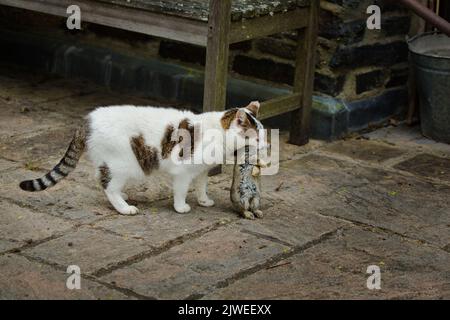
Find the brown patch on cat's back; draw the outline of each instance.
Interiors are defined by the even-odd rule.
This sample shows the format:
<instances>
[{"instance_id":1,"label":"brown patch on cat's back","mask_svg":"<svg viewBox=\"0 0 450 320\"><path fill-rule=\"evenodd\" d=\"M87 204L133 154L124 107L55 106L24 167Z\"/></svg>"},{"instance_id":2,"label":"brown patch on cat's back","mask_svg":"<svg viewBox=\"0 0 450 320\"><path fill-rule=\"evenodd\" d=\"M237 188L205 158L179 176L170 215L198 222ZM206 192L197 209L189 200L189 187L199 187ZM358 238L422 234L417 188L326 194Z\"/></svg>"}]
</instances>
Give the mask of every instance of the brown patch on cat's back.
<instances>
[{"instance_id":1,"label":"brown patch on cat's back","mask_svg":"<svg viewBox=\"0 0 450 320\"><path fill-rule=\"evenodd\" d=\"M168 125L166 128L164 135L161 142L161 154L163 159L164 159L168 158L171 153L171 152L177 143L177 141L172 140L172 137L174 133L175 129L172 125Z\"/></svg>"},{"instance_id":2,"label":"brown patch on cat's back","mask_svg":"<svg viewBox=\"0 0 450 320\"><path fill-rule=\"evenodd\" d=\"M108 187L109 183L111 180L111 173L109 168L106 164L106 163L99 167L100 179L101 186L106 190Z\"/></svg>"},{"instance_id":3,"label":"brown patch on cat's back","mask_svg":"<svg viewBox=\"0 0 450 320\"><path fill-rule=\"evenodd\" d=\"M235 109L231 109L226 111L225 112L221 119L221 124L222 128L226 130L230 128L231 124L231 123L235 118L238 110L236 107Z\"/></svg>"},{"instance_id":4,"label":"brown patch on cat's back","mask_svg":"<svg viewBox=\"0 0 450 320\"><path fill-rule=\"evenodd\" d=\"M187 117L179 122L177 129L171 124L167 126L163 137L161 143L161 155L163 159L167 159L170 155L174 147L179 143L182 147L179 156L182 158L187 155L183 155L183 149L190 146L185 145L181 145L183 142L183 134L181 134L180 130L186 130L190 137L190 141L185 141L184 143L190 144L191 151L190 154L193 154L195 149L195 139L201 135L199 134L195 135L195 131L201 129L197 126L194 126L191 121Z\"/></svg>"},{"instance_id":5,"label":"brown patch on cat's back","mask_svg":"<svg viewBox=\"0 0 450 320\"><path fill-rule=\"evenodd\" d=\"M146 145L145 140L142 134L131 138L130 144L132 149L141 168L146 175L150 174L153 169L157 169L159 166L158 150L154 147Z\"/></svg>"},{"instance_id":6,"label":"brown patch on cat's back","mask_svg":"<svg viewBox=\"0 0 450 320\"><path fill-rule=\"evenodd\" d=\"M180 122L178 128L182 129L187 131L190 137L190 142L188 141L183 143L190 143L191 155L194 153L196 144L197 143L196 139L198 139L200 135L200 132L197 132L197 136L196 137L195 132L196 130L200 130L200 126L194 126L191 121L187 118L186 118L181 121ZM183 153L183 149L189 146L186 145L182 145L182 148L179 155L181 158L185 158L189 155L184 155ZM181 145L183 142L183 136L180 136L178 141Z\"/></svg>"}]
</instances>

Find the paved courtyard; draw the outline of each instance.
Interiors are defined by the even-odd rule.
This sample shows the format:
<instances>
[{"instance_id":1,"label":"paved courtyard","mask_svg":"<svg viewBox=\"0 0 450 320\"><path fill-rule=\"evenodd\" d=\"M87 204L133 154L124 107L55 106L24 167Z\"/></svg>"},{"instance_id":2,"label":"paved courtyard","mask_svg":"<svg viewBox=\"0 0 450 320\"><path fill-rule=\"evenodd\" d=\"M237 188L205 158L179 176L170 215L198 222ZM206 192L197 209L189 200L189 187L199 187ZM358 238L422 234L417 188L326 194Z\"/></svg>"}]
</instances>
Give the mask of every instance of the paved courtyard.
<instances>
[{"instance_id":1,"label":"paved courtyard","mask_svg":"<svg viewBox=\"0 0 450 320\"><path fill-rule=\"evenodd\" d=\"M3 66L0 73L0 299L318 299L371 299L450 298L450 146L422 138L418 129L405 126L381 128L370 133L331 143L312 141L306 148L286 144L287 135L283 133L279 175L262 179L264 219L252 221L242 219L233 212L229 199L230 168L220 175L211 178L210 193L217 203L214 208L200 208L190 194L191 213L182 216L172 210L168 177L152 177L146 184L129 187L130 202L140 208L141 214L132 217L120 216L113 211L93 175L93 169L84 157L74 173L54 188L41 193L25 193L17 186L21 180L39 176L56 164L64 153L73 132L87 112L96 106L112 104L151 104L155 102L110 92L83 81L51 78L44 75L35 75ZM68 265L78 265L81 270L81 290L69 290L66 286ZM377 265L381 272L381 290L367 289L367 267Z\"/></svg>"}]
</instances>

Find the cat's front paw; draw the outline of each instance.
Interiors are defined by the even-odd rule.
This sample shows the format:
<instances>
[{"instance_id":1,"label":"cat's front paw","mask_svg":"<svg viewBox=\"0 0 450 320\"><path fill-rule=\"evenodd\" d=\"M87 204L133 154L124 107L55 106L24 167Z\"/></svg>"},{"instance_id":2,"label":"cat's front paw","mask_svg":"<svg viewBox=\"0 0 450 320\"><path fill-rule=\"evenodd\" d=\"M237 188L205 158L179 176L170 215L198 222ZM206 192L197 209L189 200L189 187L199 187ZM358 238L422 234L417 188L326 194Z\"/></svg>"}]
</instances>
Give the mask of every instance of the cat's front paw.
<instances>
[{"instance_id":1,"label":"cat's front paw","mask_svg":"<svg viewBox=\"0 0 450 320\"><path fill-rule=\"evenodd\" d=\"M180 205L174 204L174 208L176 212L181 214L186 213L188 213L191 209L191 207L186 203Z\"/></svg>"},{"instance_id":2,"label":"cat's front paw","mask_svg":"<svg viewBox=\"0 0 450 320\"><path fill-rule=\"evenodd\" d=\"M207 198L205 199L198 199L198 204L203 207L210 207L214 206L215 203L214 200Z\"/></svg>"},{"instance_id":3,"label":"cat's front paw","mask_svg":"<svg viewBox=\"0 0 450 320\"><path fill-rule=\"evenodd\" d=\"M137 207L133 206L129 206L125 208L120 210L119 213L123 215L134 215L138 214L139 210Z\"/></svg>"}]
</instances>

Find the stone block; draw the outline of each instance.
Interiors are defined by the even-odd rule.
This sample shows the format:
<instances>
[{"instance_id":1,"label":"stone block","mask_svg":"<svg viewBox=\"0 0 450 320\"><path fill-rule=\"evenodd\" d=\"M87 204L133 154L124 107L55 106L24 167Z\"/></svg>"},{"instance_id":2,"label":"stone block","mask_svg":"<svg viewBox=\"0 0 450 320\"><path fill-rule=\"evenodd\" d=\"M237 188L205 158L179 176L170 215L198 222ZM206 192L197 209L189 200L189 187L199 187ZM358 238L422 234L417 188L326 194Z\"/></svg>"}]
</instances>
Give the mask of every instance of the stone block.
<instances>
[{"instance_id":1,"label":"stone block","mask_svg":"<svg viewBox=\"0 0 450 320\"><path fill-rule=\"evenodd\" d=\"M158 256L149 258L116 271L103 277L102 280L130 289L142 295L162 299L181 299L201 295L216 285L226 281L244 270L263 264L269 259L282 253L287 247L267 240L261 239L249 234L243 233L230 226L218 229L188 243L176 246Z\"/></svg>"},{"instance_id":2,"label":"stone block","mask_svg":"<svg viewBox=\"0 0 450 320\"><path fill-rule=\"evenodd\" d=\"M82 274L91 274L101 269L108 268L128 259L129 259L152 249L140 239L134 239L86 227L84 227L53 240L48 241L37 246L23 251L24 255L43 260L50 263L66 268L70 265L75 265L79 266Z\"/></svg>"},{"instance_id":3,"label":"stone block","mask_svg":"<svg viewBox=\"0 0 450 320\"><path fill-rule=\"evenodd\" d=\"M35 300L108 300L127 299L134 298L124 294L119 291L109 288L93 281L81 278L81 289L70 290L67 288L66 283L69 274L46 265L17 255L8 254L0 257L0 267L1 271L0 278L0 298L8 300L26 300L30 299Z\"/></svg>"},{"instance_id":4,"label":"stone block","mask_svg":"<svg viewBox=\"0 0 450 320\"><path fill-rule=\"evenodd\" d=\"M206 295L203 299L248 299L253 300L278 299L448 299L450 295L448 268L450 262L448 254L442 251L436 252L430 247L416 244L406 241L402 241L399 236L387 234L383 235L353 228L348 229L336 236L287 259L275 263L270 266L213 293ZM367 285L368 276L367 269L371 265L379 266L381 273L381 290L368 290Z\"/></svg>"},{"instance_id":5,"label":"stone block","mask_svg":"<svg viewBox=\"0 0 450 320\"><path fill-rule=\"evenodd\" d=\"M33 212L26 208L20 207L7 201L0 199L0 210L2 213L0 216L0 253L27 245L58 235L74 227L74 224L59 218L48 215L43 213Z\"/></svg>"}]
</instances>

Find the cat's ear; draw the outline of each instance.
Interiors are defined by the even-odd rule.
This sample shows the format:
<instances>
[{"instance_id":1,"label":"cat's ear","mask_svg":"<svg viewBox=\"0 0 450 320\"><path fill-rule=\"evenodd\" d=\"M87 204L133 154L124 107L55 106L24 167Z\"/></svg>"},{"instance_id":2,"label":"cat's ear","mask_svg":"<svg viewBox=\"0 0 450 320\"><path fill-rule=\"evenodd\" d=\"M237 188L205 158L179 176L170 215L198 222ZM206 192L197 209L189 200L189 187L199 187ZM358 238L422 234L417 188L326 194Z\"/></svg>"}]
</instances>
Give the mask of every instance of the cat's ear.
<instances>
[{"instance_id":1,"label":"cat's ear","mask_svg":"<svg viewBox=\"0 0 450 320\"><path fill-rule=\"evenodd\" d=\"M247 109L256 117L257 117L259 112L260 106L260 102L258 101L253 101L245 108Z\"/></svg>"}]
</instances>

